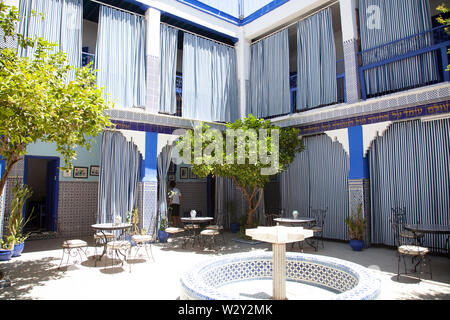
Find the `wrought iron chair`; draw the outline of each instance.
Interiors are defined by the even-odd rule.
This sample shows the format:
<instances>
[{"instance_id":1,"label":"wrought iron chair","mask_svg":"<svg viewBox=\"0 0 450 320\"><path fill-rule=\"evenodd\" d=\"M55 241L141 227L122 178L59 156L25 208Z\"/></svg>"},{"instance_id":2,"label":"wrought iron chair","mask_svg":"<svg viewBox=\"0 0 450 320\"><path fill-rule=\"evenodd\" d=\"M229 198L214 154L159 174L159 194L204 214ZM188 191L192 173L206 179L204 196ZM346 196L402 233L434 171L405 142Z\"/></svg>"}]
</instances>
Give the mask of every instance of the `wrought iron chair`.
<instances>
[{"instance_id":1,"label":"wrought iron chair","mask_svg":"<svg viewBox=\"0 0 450 320\"><path fill-rule=\"evenodd\" d=\"M320 239L322 246L323 249L324 247L323 234L324 224L327 213L328 208L324 208L326 209L311 209L311 216L315 219L315 223L308 228L314 232L315 248L316 251L318 251L319 241Z\"/></svg>"},{"instance_id":2,"label":"wrought iron chair","mask_svg":"<svg viewBox=\"0 0 450 320\"><path fill-rule=\"evenodd\" d=\"M120 261L122 266L126 261L129 266L129 272L131 272L131 265L128 264L127 260L130 253L131 249L132 246L130 241L126 240L114 240L116 241L111 241L106 244L107 246L107 250L109 250L111 255L111 266L113 266L116 259L116 258Z\"/></svg>"},{"instance_id":3,"label":"wrought iron chair","mask_svg":"<svg viewBox=\"0 0 450 320\"><path fill-rule=\"evenodd\" d=\"M406 237L402 232L402 225L400 221L395 216L390 219L393 228L395 245L397 247L398 261L398 275L397 280L400 276L400 263L402 258L403 260L405 272L401 274L408 274L406 260L407 257L411 257L412 264L414 264L414 273L418 273L420 281L421 274L428 273L432 280L431 260L428 254L430 249L424 247L417 244L419 243L413 244L410 237ZM423 271L428 264L428 272ZM417 272L417 267L419 267L419 272Z\"/></svg>"},{"instance_id":4,"label":"wrought iron chair","mask_svg":"<svg viewBox=\"0 0 450 320\"><path fill-rule=\"evenodd\" d=\"M62 246L63 252L60 263L57 269L60 269L65 256L67 256L66 265L68 267L70 257L75 257L79 256L80 262L83 260L82 253L83 253L87 261L88 257L87 253L88 249L88 242L78 239L72 239L70 240L64 240ZM56 232L59 238L61 235L61 231L59 219L55 218L54 220L57 228ZM77 263L77 261L74 262Z\"/></svg>"},{"instance_id":5,"label":"wrought iron chair","mask_svg":"<svg viewBox=\"0 0 450 320\"><path fill-rule=\"evenodd\" d=\"M391 208L392 212L392 217L394 222L399 225L400 230L399 231L400 235L411 243L413 244L417 244L421 245L423 244L423 240L424 234L422 233L416 233L409 230L406 230L405 227L407 223L406 211L406 207L398 207L394 208Z\"/></svg>"},{"instance_id":6,"label":"wrought iron chair","mask_svg":"<svg viewBox=\"0 0 450 320\"><path fill-rule=\"evenodd\" d=\"M206 237L211 237L211 241L215 244L216 244L215 240L216 236L217 236L221 235L223 244L225 245L225 238L223 232L224 229L223 224L223 214L219 214L216 220L216 224L209 225L205 227L205 229L200 232L200 235L203 240L203 244L205 245L205 241Z\"/></svg>"}]
</instances>

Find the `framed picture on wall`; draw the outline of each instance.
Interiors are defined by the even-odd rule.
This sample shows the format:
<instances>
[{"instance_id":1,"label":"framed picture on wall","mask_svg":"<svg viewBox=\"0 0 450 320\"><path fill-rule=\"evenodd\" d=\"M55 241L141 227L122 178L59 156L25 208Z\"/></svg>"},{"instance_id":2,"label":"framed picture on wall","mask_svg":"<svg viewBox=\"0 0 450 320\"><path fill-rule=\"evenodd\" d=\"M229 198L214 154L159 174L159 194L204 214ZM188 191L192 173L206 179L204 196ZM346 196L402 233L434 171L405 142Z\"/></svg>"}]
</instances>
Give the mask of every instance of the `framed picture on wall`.
<instances>
[{"instance_id":1,"label":"framed picture on wall","mask_svg":"<svg viewBox=\"0 0 450 320\"><path fill-rule=\"evenodd\" d=\"M192 172L192 168L189 168L189 179L198 179L198 175L197 175Z\"/></svg>"},{"instance_id":2,"label":"framed picture on wall","mask_svg":"<svg viewBox=\"0 0 450 320\"><path fill-rule=\"evenodd\" d=\"M90 168L90 175L93 176L99 176L100 170L99 166L97 166L91 165Z\"/></svg>"},{"instance_id":3,"label":"framed picture on wall","mask_svg":"<svg viewBox=\"0 0 450 320\"><path fill-rule=\"evenodd\" d=\"M187 179L189 178L188 173L188 167L180 167L180 179Z\"/></svg>"},{"instance_id":4,"label":"framed picture on wall","mask_svg":"<svg viewBox=\"0 0 450 320\"><path fill-rule=\"evenodd\" d=\"M73 172L73 178L88 178L88 167L74 167Z\"/></svg>"},{"instance_id":5,"label":"framed picture on wall","mask_svg":"<svg viewBox=\"0 0 450 320\"><path fill-rule=\"evenodd\" d=\"M175 174L168 174L168 181L175 181Z\"/></svg>"},{"instance_id":6,"label":"framed picture on wall","mask_svg":"<svg viewBox=\"0 0 450 320\"><path fill-rule=\"evenodd\" d=\"M72 170L65 170L62 172L62 176L66 178L71 178L72 176Z\"/></svg>"}]
</instances>

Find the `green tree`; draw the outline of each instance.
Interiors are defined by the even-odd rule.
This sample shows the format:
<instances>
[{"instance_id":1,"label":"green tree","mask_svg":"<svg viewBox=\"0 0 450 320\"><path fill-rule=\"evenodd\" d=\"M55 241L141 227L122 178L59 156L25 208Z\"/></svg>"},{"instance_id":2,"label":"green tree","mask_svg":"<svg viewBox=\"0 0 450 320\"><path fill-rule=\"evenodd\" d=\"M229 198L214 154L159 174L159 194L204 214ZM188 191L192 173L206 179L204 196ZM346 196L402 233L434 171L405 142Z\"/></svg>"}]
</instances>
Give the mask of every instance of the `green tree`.
<instances>
[{"instance_id":1,"label":"green tree","mask_svg":"<svg viewBox=\"0 0 450 320\"><path fill-rule=\"evenodd\" d=\"M15 23L20 20L17 8L0 3L0 25L4 34L4 42L8 36L18 41L16 48L2 48L0 52L0 154L6 165L0 181L0 195L3 190L9 174L14 165L26 154L26 149L29 144L39 141L55 143L58 151L61 155L65 163L64 169L70 169L72 160L76 157L75 147L79 146L90 150L91 138L97 136L105 127L112 126L104 111L112 107L107 103L102 94L102 90L95 85L95 74L90 71L90 66L82 68L75 68L69 65L66 55L62 52L53 52L56 45L48 42L42 38L30 39L16 32ZM34 47L35 51L33 58L22 57L17 53L19 48ZM71 74L75 74L74 79L69 78Z\"/></svg>"},{"instance_id":2,"label":"green tree","mask_svg":"<svg viewBox=\"0 0 450 320\"><path fill-rule=\"evenodd\" d=\"M450 33L450 18L446 18L444 19L441 14L437 19L438 22L446 26L445 30L449 35ZM449 10L445 5L446 4L441 4L441 5L437 7L437 10L441 12L442 14L446 14L450 12L450 8ZM448 65L446 71L450 71L450 65ZM450 54L450 48L448 51L448 54Z\"/></svg>"},{"instance_id":3,"label":"green tree","mask_svg":"<svg viewBox=\"0 0 450 320\"><path fill-rule=\"evenodd\" d=\"M299 137L299 129L291 128L279 128L267 120L259 119L251 115L247 118L238 120L233 123L228 123L226 131L211 130L207 124L203 124L202 129L190 130L182 136L177 146L181 157L189 158L194 173L201 177L205 177L210 174L231 179L247 201L248 205L247 226L253 226L253 217L261 201L261 193L266 183L270 181L271 175L276 175L285 170L294 159L297 152L301 152L304 148L303 142ZM258 156L262 152L267 154L267 160ZM268 133L264 136L259 135L260 129ZM190 150L190 155L183 154L184 150ZM240 136L245 138L240 139L235 135L240 132ZM224 161L216 161L220 158ZM197 142L199 147L195 148Z\"/></svg>"}]
</instances>

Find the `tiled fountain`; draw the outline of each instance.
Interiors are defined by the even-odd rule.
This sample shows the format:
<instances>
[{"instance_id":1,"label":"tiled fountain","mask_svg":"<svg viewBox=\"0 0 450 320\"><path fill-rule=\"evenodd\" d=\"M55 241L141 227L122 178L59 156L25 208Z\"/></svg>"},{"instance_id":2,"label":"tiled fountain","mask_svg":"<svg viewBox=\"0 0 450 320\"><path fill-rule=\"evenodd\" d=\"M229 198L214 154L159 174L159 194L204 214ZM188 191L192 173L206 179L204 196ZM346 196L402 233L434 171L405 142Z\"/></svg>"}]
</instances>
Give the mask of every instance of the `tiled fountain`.
<instances>
[{"instance_id":1,"label":"tiled fountain","mask_svg":"<svg viewBox=\"0 0 450 320\"><path fill-rule=\"evenodd\" d=\"M225 300L242 299L248 299L248 296L243 297L236 288L249 288L257 286L263 281L272 280L272 296L268 297L253 296L257 299L286 299L286 283L293 284L296 292L308 292L312 289L323 290L327 292L327 299L348 300L365 300L376 299L380 293L380 280L373 271L354 263L325 256L290 252L286 253L286 244L302 240L312 236L312 231L298 227L286 227L278 226L272 227L259 227L255 229L247 229L246 234L256 240L272 243L273 252L248 252L236 254L224 255L198 264L183 274L181 281L181 299Z\"/></svg>"}]
</instances>

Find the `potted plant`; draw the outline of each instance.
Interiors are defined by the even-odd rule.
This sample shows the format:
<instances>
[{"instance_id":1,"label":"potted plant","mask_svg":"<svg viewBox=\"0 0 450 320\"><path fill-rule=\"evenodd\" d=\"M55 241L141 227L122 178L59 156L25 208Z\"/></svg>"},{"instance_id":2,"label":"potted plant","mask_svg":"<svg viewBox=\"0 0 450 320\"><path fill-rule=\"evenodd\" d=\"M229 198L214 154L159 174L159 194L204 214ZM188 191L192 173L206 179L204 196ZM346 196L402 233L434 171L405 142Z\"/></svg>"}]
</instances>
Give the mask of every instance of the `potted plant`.
<instances>
[{"instance_id":1,"label":"potted plant","mask_svg":"<svg viewBox=\"0 0 450 320\"><path fill-rule=\"evenodd\" d=\"M364 246L364 239L366 223L365 219L361 216L362 204L360 204L357 210L357 214L349 217L345 219L345 223L347 224L349 231L350 245L354 251L361 251Z\"/></svg>"},{"instance_id":2,"label":"potted plant","mask_svg":"<svg viewBox=\"0 0 450 320\"><path fill-rule=\"evenodd\" d=\"M132 224L131 230L131 234L126 237L128 241L130 241L132 246L136 246L136 242L131 239L131 235L140 235L141 233L139 229L139 212L138 208L134 208L132 211L127 214L126 222Z\"/></svg>"},{"instance_id":3,"label":"potted plant","mask_svg":"<svg viewBox=\"0 0 450 320\"><path fill-rule=\"evenodd\" d=\"M236 233L239 231L240 225L240 224L237 219L236 214L236 209L235 205L232 201L228 201L230 202L227 202L227 208L230 215L231 220L230 221L230 228L232 232L232 233Z\"/></svg>"},{"instance_id":4,"label":"potted plant","mask_svg":"<svg viewBox=\"0 0 450 320\"><path fill-rule=\"evenodd\" d=\"M167 218L163 218L160 223L160 225L158 233L158 239L163 243L167 242L167 240L169 236L169 234L165 231L168 226L168 223Z\"/></svg>"},{"instance_id":5,"label":"potted plant","mask_svg":"<svg viewBox=\"0 0 450 320\"><path fill-rule=\"evenodd\" d=\"M20 256L24 248L24 241L28 238L29 234L23 235L23 229L33 216L34 208L32 210L27 219L24 218L23 213L23 209L26 202L32 195L32 191L26 185L22 185L19 181L16 181L16 184L13 188L12 192L13 198L11 204L11 208L9 217L8 222L8 230L9 234L7 237L7 242L13 245L14 249L13 252L12 257L16 257Z\"/></svg>"},{"instance_id":6,"label":"potted plant","mask_svg":"<svg viewBox=\"0 0 450 320\"><path fill-rule=\"evenodd\" d=\"M13 243L9 243L8 241L4 241L3 239L1 240L0 241L0 261L7 261L11 259L13 253L14 245Z\"/></svg>"}]
</instances>

